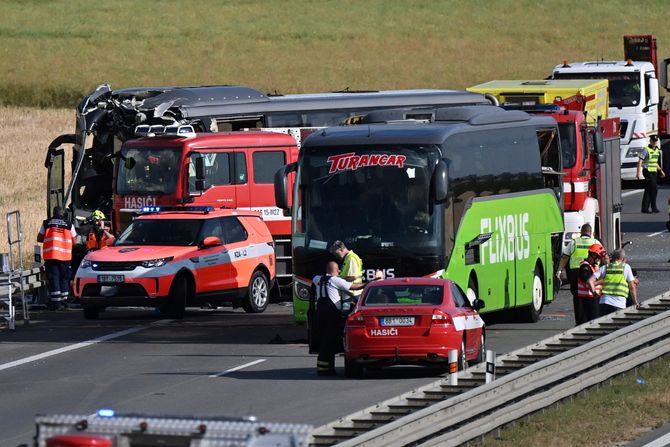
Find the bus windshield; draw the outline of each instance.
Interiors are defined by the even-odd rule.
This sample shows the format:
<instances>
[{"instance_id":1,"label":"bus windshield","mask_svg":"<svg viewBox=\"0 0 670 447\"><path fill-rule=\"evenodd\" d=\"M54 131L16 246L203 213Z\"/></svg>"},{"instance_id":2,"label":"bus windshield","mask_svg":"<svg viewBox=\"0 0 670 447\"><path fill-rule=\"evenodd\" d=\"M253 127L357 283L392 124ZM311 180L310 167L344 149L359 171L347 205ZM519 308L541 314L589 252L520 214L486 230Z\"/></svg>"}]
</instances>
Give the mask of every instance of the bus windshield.
<instances>
[{"instance_id":1,"label":"bus windshield","mask_svg":"<svg viewBox=\"0 0 670 447\"><path fill-rule=\"evenodd\" d=\"M392 252L435 252L441 236L441 219L436 218L436 209L430 197L431 178L439 156L437 146L391 146L385 145L305 149L303 167L300 174L299 186L302 203L300 215L295 224L307 228L298 228L298 232L305 234L305 247L324 249L335 240L343 240L348 248L365 250L374 249Z\"/></svg>"},{"instance_id":2,"label":"bus windshield","mask_svg":"<svg viewBox=\"0 0 670 447\"><path fill-rule=\"evenodd\" d=\"M149 194L158 195L171 194L175 192L179 175L179 161L181 152L181 148L161 148L157 147L143 148L122 148L119 164L117 180L117 193L121 195L138 195Z\"/></svg>"}]
</instances>

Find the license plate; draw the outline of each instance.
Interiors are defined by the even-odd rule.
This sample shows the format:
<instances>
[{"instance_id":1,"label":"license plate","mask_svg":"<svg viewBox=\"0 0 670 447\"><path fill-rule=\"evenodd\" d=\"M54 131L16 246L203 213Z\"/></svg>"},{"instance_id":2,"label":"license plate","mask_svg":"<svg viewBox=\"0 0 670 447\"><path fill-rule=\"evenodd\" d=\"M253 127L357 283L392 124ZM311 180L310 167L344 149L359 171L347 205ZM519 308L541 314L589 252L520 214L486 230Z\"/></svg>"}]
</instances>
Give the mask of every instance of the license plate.
<instances>
[{"instance_id":1,"label":"license plate","mask_svg":"<svg viewBox=\"0 0 670 447\"><path fill-rule=\"evenodd\" d=\"M97 278L97 282L100 283L123 283L124 281L124 275L98 275Z\"/></svg>"},{"instance_id":2,"label":"license plate","mask_svg":"<svg viewBox=\"0 0 670 447\"><path fill-rule=\"evenodd\" d=\"M381 326L413 326L415 322L415 317L383 317L381 320Z\"/></svg>"}]
</instances>

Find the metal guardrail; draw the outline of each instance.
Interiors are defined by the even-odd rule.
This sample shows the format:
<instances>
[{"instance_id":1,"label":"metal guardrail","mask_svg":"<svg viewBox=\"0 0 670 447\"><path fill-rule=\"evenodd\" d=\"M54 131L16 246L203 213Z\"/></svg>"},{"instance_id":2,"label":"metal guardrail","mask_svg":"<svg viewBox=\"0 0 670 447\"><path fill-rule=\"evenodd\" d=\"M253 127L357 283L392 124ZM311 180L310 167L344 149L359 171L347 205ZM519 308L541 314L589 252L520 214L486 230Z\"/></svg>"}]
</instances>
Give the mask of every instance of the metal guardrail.
<instances>
[{"instance_id":1,"label":"metal guardrail","mask_svg":"<svg viewBox=\"0 0 670 447\"><path fill-rule=\"evenodd\" d=\"M470 441L507 423L549 406L611 377L670 352L670 292L644 302L639 312L630 308L611 314L498 358L495 367L509 369L508 373L489 384L483 385L483 363L459 374L459 383L471 383L470 387L457 386L451 393L445 378L348 416L315 430L311 445L370 446L401 446L410 445L440 446L457 445ZM529 364L515 370L509 366L531 360Z\"/></svg>"}]
</instances>

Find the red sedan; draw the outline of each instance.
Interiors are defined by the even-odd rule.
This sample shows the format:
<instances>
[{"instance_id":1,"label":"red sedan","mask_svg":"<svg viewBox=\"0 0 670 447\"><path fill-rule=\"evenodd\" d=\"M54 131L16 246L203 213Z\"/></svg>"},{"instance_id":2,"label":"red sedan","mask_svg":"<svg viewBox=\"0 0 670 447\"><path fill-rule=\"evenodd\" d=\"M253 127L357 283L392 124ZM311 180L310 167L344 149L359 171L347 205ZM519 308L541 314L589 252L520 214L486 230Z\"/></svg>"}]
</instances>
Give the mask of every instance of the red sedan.
<instances>
[{"instance_id":1,"label":"red sedan","mask_svg":"<svg viewBox=\"0 0 670 447\"><path fill-rule=\"evenodd\" d=\"M476 311L484 307L483 301L478 299L472 306L460 287L449 280L429 278L394 278L374 282L368 285L353 312L347 319L345 333L345 372L348 377L357 377L362 375L365 366L370 365L380 366L394 364L404 364L447 365L449 350L458 349L459 368L463 368L469 362L482 362L485 354L485 324Z\"/></svg>"}]
</instances>

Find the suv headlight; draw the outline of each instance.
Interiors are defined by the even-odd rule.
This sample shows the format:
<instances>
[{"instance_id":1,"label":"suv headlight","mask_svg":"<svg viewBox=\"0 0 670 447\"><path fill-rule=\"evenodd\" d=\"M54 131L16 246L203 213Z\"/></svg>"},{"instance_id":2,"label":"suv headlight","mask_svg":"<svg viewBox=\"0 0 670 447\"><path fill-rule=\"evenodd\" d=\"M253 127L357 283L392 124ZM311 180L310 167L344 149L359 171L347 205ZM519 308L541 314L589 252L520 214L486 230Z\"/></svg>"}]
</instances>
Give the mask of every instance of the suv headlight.
<instances>
[{"instance_id":1,"label":"suv headlight","mask_svg":"<svg viewBox=\"0 0 670 447\"><path fill-rule=\"evenodd\" d=\"M163 266L174 259L173 255L170 257L162 258L150 260L146 260L141 262L141 266L145 268L152 268L161 267Z\"/></svg>"},{"instance_id":2,"label":"suv headlight","mask_svg":"<svg viewBox=\"0 0 670 447\"><path fill-rule=\"evenodd\" d=\"M88 259L83 259L81 262L79 267L82 268L90 268L92 264Z\"/></svg>"},{"instance_id":3,"label":"suv headlight","mask_svg":"<svg viewBox=\"0 0 670 447\"><path fill-rule=\"evenodd\" d=\"M303 300L308 300L309 298L310 290L311 286L308 285L303 283L296 280L294 288L295 288L295 295L299 298Z\"/></svg>"}]
</instances>

